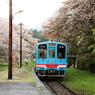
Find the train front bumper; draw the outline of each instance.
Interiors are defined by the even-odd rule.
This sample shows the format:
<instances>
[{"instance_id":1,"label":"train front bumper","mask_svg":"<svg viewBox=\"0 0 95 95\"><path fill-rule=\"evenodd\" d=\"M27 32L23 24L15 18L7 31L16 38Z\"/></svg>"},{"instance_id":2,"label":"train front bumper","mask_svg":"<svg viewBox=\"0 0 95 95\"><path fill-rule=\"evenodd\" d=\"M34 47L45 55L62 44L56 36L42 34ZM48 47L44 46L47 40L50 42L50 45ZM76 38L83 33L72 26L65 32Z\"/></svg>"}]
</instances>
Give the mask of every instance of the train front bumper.
<instances>
[{"instance_id":1,"label":"train front bumper","mask_svg":"<svg viewBox=\"0 0 95 95\"><path fill-rule=\"evenodd\" d=\"M52 64L37 64L36 66L36 70L52 70L50 69L55 70L59 70L57 71L61 70L59 71L65 71L67 66L66 64L59 64L61 65L57 64L58 65Z\"/></svg>"}]
</instances>

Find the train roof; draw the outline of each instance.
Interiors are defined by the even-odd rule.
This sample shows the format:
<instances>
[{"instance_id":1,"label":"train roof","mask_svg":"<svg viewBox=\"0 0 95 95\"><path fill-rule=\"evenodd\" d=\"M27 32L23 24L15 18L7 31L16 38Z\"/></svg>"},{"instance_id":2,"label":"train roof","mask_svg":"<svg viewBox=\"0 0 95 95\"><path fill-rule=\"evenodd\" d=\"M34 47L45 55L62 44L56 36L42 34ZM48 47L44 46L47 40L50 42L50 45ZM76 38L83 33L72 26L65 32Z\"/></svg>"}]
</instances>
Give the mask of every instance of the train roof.
<instances>
[{"instance_id":1,"label":"train roof","mask_svg":"<svg viewBox=\"0 0 95 95\"><path fill-rule=\"evenodd\" d=\"M49 42L44 42L38 43L38 45L43 44L48 44L53 43L58 44L62 44L67 45L64 43L60 42L48 41Z\"/></svg>"}]
</instances>

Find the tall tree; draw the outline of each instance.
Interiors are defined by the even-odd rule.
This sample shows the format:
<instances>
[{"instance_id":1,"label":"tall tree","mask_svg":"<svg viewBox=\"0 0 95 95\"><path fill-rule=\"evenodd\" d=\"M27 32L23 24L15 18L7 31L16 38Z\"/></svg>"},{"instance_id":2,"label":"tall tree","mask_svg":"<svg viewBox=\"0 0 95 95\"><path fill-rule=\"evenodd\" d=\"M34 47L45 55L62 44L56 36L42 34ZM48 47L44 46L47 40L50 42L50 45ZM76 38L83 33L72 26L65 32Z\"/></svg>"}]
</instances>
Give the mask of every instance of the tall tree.
<instances>
[{"instance_id":1,"label":"tall tree","mask_svg":"<svg viewBox=\"0 0 95 95\"><path fill-rule=\"evenodd\" d=\"M94 61L90 61L89 57L91 58L92 54L91 56L91 51L88 51L88 47L95 42L93 41L92 36L92 32L91 30L95 28L95 0L68 0L65 2L63 2L63 6L59 8L59 9L52 17L47 20L47 22L44 22L42 27L43 27L44 31L43 29L44 32L42 33L43 35L44 36L50 39L52 39L52 38L56 41L60 41L68 44L69 48L69 54L77 55L81 55L82 57L81 56L81 60L82 62L83 58L85 59L83 63L85 64L84 66L86 69L89 69L90 65L94 63L95 65L94 59L91 59ZM90 62L90 63L91 64L87 63L87 59L85 58L88 58ZM83 67L82 69L84 69ZM87 65L87 68L86 67Z\"/></svg>"}]
</instances>

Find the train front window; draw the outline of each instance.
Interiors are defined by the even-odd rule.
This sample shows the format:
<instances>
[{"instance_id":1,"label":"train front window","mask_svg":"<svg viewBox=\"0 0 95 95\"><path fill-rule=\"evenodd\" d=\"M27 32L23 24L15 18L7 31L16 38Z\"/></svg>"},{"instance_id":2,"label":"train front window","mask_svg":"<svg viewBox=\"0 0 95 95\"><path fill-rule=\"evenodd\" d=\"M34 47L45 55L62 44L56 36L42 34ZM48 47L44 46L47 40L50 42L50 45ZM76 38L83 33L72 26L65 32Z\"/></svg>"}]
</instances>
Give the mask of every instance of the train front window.
<instances>
[{"instance_id":1,"label":"train front window","mask_svg":"<svg viewBox=\"0 0 95 95\"><path fill-rule=\"evenodd\" d=\"M38 58L46 58L46 47L47 49L46 44L42 44L44 45L39 45L38 49L39 47L38 52Z\"/></svg>"},{"instance_id":2,"label":"train front window","mask_svg":"<svg viewBox=\"0 0 95 95\"><path fill-rule=\"evenodd\" d=\"M57 54L58 58L65 58L65 46L63 45L58 45L57 50L58 51Z\"/></svg>"},{"instance_id":3,"label":"train front window","mask_svg":"<svg viewBox=\"0 0 95 95\"><path fill-rule=\"evenodd\" d=\"M54 58L55 56L55 50L54 49L50 49L49 52L49 58Z\"/></svg>"}]
</instances>

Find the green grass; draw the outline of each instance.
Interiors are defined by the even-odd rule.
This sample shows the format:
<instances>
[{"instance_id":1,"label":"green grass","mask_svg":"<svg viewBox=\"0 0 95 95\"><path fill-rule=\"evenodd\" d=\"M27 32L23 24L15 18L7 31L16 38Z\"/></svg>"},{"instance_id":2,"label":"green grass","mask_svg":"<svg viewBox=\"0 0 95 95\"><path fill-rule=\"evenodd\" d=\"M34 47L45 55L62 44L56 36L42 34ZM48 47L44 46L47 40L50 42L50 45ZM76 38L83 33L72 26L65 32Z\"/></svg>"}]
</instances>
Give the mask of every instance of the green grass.
<instances>
[{"instance_id":1,"label":"green grass","mask_svg":"<svg viewBox=\"0 0 95 95\"><path fill-rule=\"evenodd\" d=\"M31 82L35 82L34 78L32 78L34 77L30 75L32 75L31 71L32 73L32 68L35 67L35 63L31 61L23 61L22 68L25 67L26 67L27 70L26 69L28 76L25 80L25 77L24 80L21 81ZM28 65L26 66L26 62L28 62ZM26 74L25 75L26 77Z\"/></svg>"},{"instance_id":2,"label":"green grass","mask_svg":"<svg viewBox=\"0 0 95 95\"><path fill-rule=\"evenodd\" d=\"M35 63L31 61L23 61L22 67L28 67L30 68L35 67ZM26 62L28 62L28 65L26 66Z\"/></svg>"},{"instance_id":3,"label":"green grass","mask_svg":"<svg viewBox=\"0 0 95 95\"><path fill-rule=\"evenodd\" d=\"M0 69L2 69L6 67L8 67L8 63L2 62L0 62Z\"/></svg>"},{"instance_id":4,"label":"green grass","mask_svg":"<svg viewBox=\"0 0 95 95\"><path fill-rule=\"evenodd\" d=\"M33 62L29 62L28 60L28 65L26 66L25 62L22 62L22 67L21 68L17 68L20 66L17 64L16 65L16 72L12 72L13 74L12 80L8 80L7 77L8 79L8 69L6 69L2 71L0 71L0 82L34 82L35 84L35 80L32 75L32 68L35 67L35 63ZM3 63L3 65L4 65L4 64Z\"/></svg>"},{"instance_id":5,"label":"green grass","mask_svg":"<svg viewBox=\"0 0 95 95\"><path fill-rule=\"evenodd\" d=\"M67 68L66 75L65 74L64 81L62 83L64 84L75 92L79 95L95 95L95 74L93 74L87 71L78 70L78 69Z\"/></svg>"}]
</instances>

